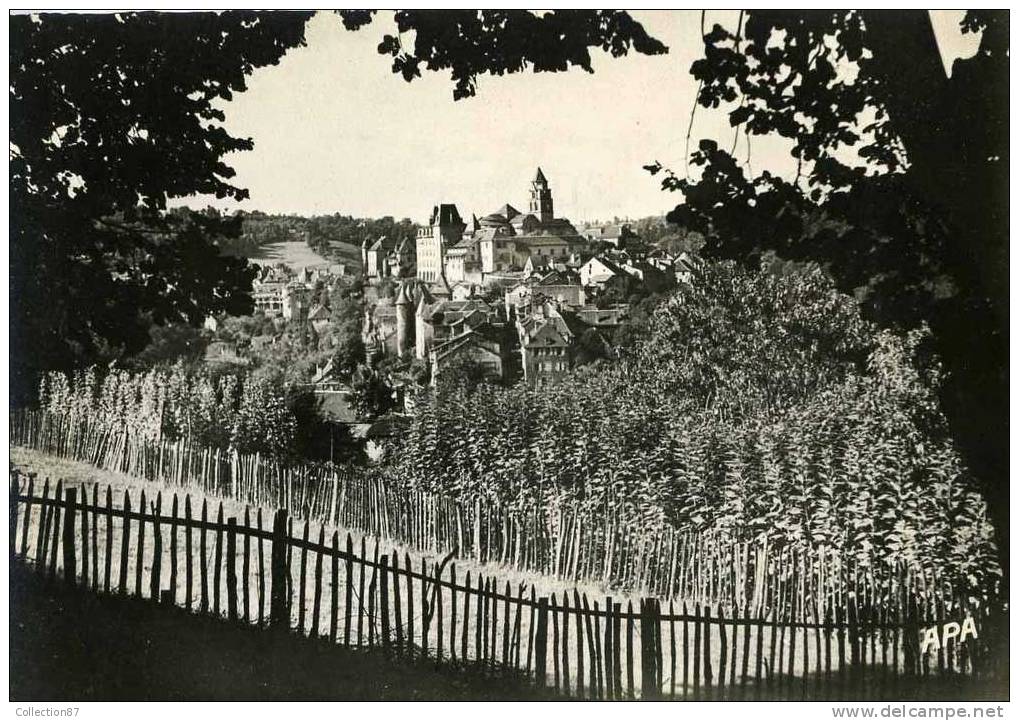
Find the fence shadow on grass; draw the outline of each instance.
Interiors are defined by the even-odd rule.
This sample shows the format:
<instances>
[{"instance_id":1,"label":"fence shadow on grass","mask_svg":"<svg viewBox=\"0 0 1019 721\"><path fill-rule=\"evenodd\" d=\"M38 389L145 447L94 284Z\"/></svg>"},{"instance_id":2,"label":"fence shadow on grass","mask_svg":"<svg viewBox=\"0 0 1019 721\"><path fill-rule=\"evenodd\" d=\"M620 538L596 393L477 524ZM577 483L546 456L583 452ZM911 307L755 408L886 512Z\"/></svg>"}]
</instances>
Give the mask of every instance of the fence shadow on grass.
<instances>
[{"instance_id":1,"label":"fence shadow on grass","mask_svg":"<svg viewBox=\"0 0 1019 721\"><path fill-rule=\"evenodd\" d=\"M536 688L520 675L416 659L387 657L381 650L356 650L289 632L245 626L220 618L190 614L181 608L155 604L139 598L97 594L45 578L19 560L10 565L10 700L15 701L45 701L316 700L533 700L552 697Z\"/></svg>"}]
</instances>

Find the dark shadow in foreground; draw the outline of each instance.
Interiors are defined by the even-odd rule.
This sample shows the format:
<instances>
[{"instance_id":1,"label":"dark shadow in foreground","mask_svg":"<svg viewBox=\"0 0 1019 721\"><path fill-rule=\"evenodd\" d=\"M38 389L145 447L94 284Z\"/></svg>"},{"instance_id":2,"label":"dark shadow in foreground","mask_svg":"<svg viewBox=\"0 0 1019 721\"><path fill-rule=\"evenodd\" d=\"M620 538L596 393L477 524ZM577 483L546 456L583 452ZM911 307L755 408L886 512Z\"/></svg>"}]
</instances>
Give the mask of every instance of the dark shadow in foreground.
<instances>
[{"instance_id":1,"label":"dark shadow in foreground","mask_svg":"<svg viewBox=\"0 0 1019 721\"><path fill-rule=\"evenodd\" d=\"M501 701L557 699L551 690L535 688L522 673L496 671L478 665L392 657L378 651L351 650L324 640L312 640L294 633L255 628L132 597L94 594L67 588L59 580L49 581L12 559L10 579L10 701L37 701L332 700L434 701L477 700ZM703 689L696 699L715 701L765 700L896 701L990 701L1008 699L1007 672L986 678L877 676L854 673L847 677L776 678L761 689L728 686L721 697L717 689Z\"/></svg>"},{"instance_id":2,"label":"dark shadow in foreground","mask_svg":"<svg viewBox=\"0 0 1019 721\"><path fill-rule=\"evenodd\" d=\"M44 580L12 560L10 579L10 700L149 701L200 700L534 700L552 698L551 694L531 687L523 677L483 672L476 667L386 658L381 651L361 652L291 634L238 626L225 620L193 615L175 607L157 606L150 601L81 593Z\"/></svg>"}]
</instances>

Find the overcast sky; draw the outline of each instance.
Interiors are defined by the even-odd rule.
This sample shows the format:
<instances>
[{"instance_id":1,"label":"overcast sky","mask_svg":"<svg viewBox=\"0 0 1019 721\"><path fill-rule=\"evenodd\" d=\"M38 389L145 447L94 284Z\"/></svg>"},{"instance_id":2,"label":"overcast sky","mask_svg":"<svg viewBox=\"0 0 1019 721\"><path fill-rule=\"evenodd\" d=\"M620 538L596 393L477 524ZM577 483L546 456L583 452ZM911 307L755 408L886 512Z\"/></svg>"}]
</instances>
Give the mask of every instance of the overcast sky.
<instances>
[{"instance_id":1,"label":"overcast sky","mask_svg":"<svg viewBox=\"0 0 1019 721\"><path fill-rule=\"evenodd\" d=\"M254 139L254 150L227 156L237 173L235 183L250 190L251 198L242 204L217 203L222 208L317 214L408 217L423 223L434 203L453 202L463 215L490 213L507 201L518 208L526 206L529 182L540 164L554 193L556 215L577 221L663 214L680 200L667 192L641 166L655 160L681 171L685 138L696 86L688 70L701 51L699 11L633 11L647 30L671 48L667 55L651 57L635 54L616 60L595 50L593 75L577 69L568 72L479 77L477 97L454 102L449 74L427 72L410 84L390 71L391 59L376 52L381 36L395 27L385 11L358 33L346 31L335 13L318 13L307 26L307 46L291 50L277 66L257 70L249 80L249 89L223 105L230 133ZM795 167L781 141L751 138L751 161L755 172L766 167L791 177ZM959 13L945 11L934 18L944 55L972 55L974 38L957 33ZM730 145L734 135L723 112L696 109L693 138L712 137ZM735 24L736 12L708 11L707 23ZM736 155L746 157L746 145L741 137Z\"/></svg>"}]
</instances>

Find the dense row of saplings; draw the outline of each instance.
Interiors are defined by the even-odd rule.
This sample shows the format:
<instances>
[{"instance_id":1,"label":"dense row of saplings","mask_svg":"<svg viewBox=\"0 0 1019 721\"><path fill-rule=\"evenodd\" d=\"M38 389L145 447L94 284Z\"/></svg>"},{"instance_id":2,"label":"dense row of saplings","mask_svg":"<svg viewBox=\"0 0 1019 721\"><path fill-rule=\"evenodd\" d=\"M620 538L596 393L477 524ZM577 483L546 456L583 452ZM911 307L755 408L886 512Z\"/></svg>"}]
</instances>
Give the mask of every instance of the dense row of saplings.
<instances>
[{"instance_id":1,"label":"dense row of saplings","mask_svg":"<svg viewBox=\"0 0 1019 721\"><path fill-rule=\"evenodd\" d=\"M994 588L963 589L938 567L887 561L872 553L857 557L831 546L795 546L765 534L746 540L730 531L685 531L664 525L639 524L626 515L626 504L613 504L599 515L583 505L564 502L527 512L488 501L409 490L389 473L354 467L286 466L262 457L195 447L183 442L154 443L79 415L55 415L35 410L12 413L11 443L150 480L268 508L287 508L296 516L404 542L421 549L491 562L579 582L601 582L607 586L706 603L722 603L756 615L777 613L789 619L826 620L851 597L859 603L888 606L916 599L946 611L963 605L985 607L994 595Z\"/></svg>"},{"instance_id":2,"label":"dense row of saplings","mask_svg":"<svg viewBox=\"0 0 1019 721\"><path fill-rule=\"evenodd\" d=\"M643 538L662 528L689 529L737 546L767 542L772 549L806 558L820 553L860 565L912 568L975 598L993 597L1000 575L986 504L956 449L939 403L940 366L930 353L926 328L900 333L879 329L863 320L853 298L840 294L820 270L756 275L723 265L709 265L696 281L656 307L645 334L616 364L568 376L552 387L536 389L440 382L417 406L410 427L395 454L393 474L397 483L450 495L491 499L522 514L533 508L574 510L594 539L618 529ZM608 559L612 548L592 543L591 552ZM659 561L668 559L668 547L649 551Z\"/></svg>"}]
</instances>

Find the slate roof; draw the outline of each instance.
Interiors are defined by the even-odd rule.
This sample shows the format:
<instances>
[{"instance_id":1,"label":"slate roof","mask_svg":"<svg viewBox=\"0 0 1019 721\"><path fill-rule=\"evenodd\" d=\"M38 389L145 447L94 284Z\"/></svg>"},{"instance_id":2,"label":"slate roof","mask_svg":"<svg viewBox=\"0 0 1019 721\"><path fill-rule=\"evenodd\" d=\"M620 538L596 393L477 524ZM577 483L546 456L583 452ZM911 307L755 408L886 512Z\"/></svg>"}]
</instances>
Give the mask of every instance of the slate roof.
<instances>
[{"instance_id":1,"label":"slate roof","mask_svg":"<svg viewBox=\"0 0 1019 721\"><path fill-rule=\"evenodd\" d=\"M624 224L611 224L609 225L586 229L590 234L595 235L599 239L608 240L621 238L630 233L630 229L628 225Z\"/></svg>"},{"instance_id":2,"label":"slate roof","mask_svg":"<svg viewBox=\"0 0 1019 721\"><path fill-rule=\"evenodd\" d=\"M575 285L580 285L580 274L571 269L564 267L562 269L555 267L556 268L542 275L537 279L536 284L541 286L552 285L558 286ZM552 264L557 266L559 264Z\"/></svg>"},{"instance_id":3,"label":"slate roof","mask_svg":"<svg viewBox=\"0 0 1019 721\"><path fill-rule=\"evenodd\" d=\"M519 211L509 204L507 203L495 212L508 220L513 220L515 217L520 215L520 211Z\"/></svg>"},{"instance_id":4,"label":"slate roof","mask_svg":"<svg viewBox=\"0 0 1019 721\"><path fill-rule=\"evenodd\" d=\"M494 307L483 300L475 298L460 300L443 300L429 307L422 304L418 306L417 314L422 317L428 324L449 327L464 322L467 326L479 327L485 325L496 317L496 312Z\"/></svg>"},{"instance_id":5,"label":"slate roof","mask_svg":"<svg viewBox=\"0 0 1019 721\"><path fill-rule=\"evenodd\" d=\"M501 352L503 339L495 328L485 325L467 331L454 337L435 344L431 349L437 360L441 360L467 347L472 346L480 347L497 356L502 356Z\"/></svg>"},{"instance_id":6,"label":"slate roof","mask_svg":"<svg viewBox=\"0 0 1019 721\"><path fill-rule=\"evenodd\" d=\"M537 321L527 332L526 347L564 347L569 346L568 329L560 318L553 317L544 322Z\"/></svg>"},{"instance_id":7,"label":"slate roof","mask_svg":"<svg viewBox=\"0 0 1019 721\"><path fill-rule=\"evenodd\" d=\"M533 227L538 227L542 225L538 218L530 213L525 214L519 214L512 219L511 224L516 228L522 228L526 225L529 225Z\"/></svg>"},{"instance_id":8,"label":"slate roof","mask_svg":"<svg viewBox=\"0 0 1019 721\"><path fill-rule=\"evenodd\" d=\"M474 233L473 238L476 242L487 240L493 240L502 237L512 237L516 234L509 224L501 226L488 226L482 227Z\"/></svg>"},{"instance_id":9,"label":"slate roof","mask_svg":"<svg viewBox=\"0 0 1019 721\"><path fill-rule=\"evenodd\" d=\"M317 304L311 308L308 314L308 321L319 320L328 320L331 316L330 310L321 304Z\"/></svg>"},{"instance_id":10,"label":"slate roof","mask_svg":"<svg viewBox=\"0 0 1019 721\"><path fill-rule=\"evenodd\" d=\"M602 264L609 271L617 275L621 275L626 272L609 259L599 256L589 260L588 263L592 263L597 262Z\"/></svg>"},{"instance_id":11,"label":"slate roof","mask_svg":"<svg viewBox=\"0 0 1019 721\"><path fill-rule=\"evenodd\" d=\"M553 263L553 258L550 256L539 256L531 255L526 263L532 268L532 271L539 271L548 269Z\"/></svg>"},{"instance_id":12,"label":"slate roof","mask_svg":"<svg viewBox=\"0 0 1019 721\"><path fill-rule=\"evenodd\" d=\"M387 236L383 235L371 246L370 250L375 251L389 251L396 247L396 241Z\"/></svg>"},{"instance_id":13,"label":"slate roof","mask_svg":"<svg viewBox=\"0 0 1019 721\"><path fill-rule=\"evenodd\" d=\"M455 205L456 204L440 204L433 207L429 223L431 225L465 225Z\"/></svg>"},{"instance_id":14,"label":"slate roof","mask_svg":"<svg viewBox=\"0 0 1019 721\"><path fill-rule=\"evenodd\" d=\"M447 252L456 249L468 249L479 242L480 238L474 234L470 236L466 236L449 248Z\"/></svg>"},{"instance_id":15,"label":"slate roof","mask_svg":"<svg viewBox=\"0 0 1019 721\"><path fill-rule=\"evenodd\" d=\"M698 269L701 263L700 258L697 256L684 252L676 259L676 265L680 267L681 270L687 270L692 271Z\"/></svg>"}]
</instances>

